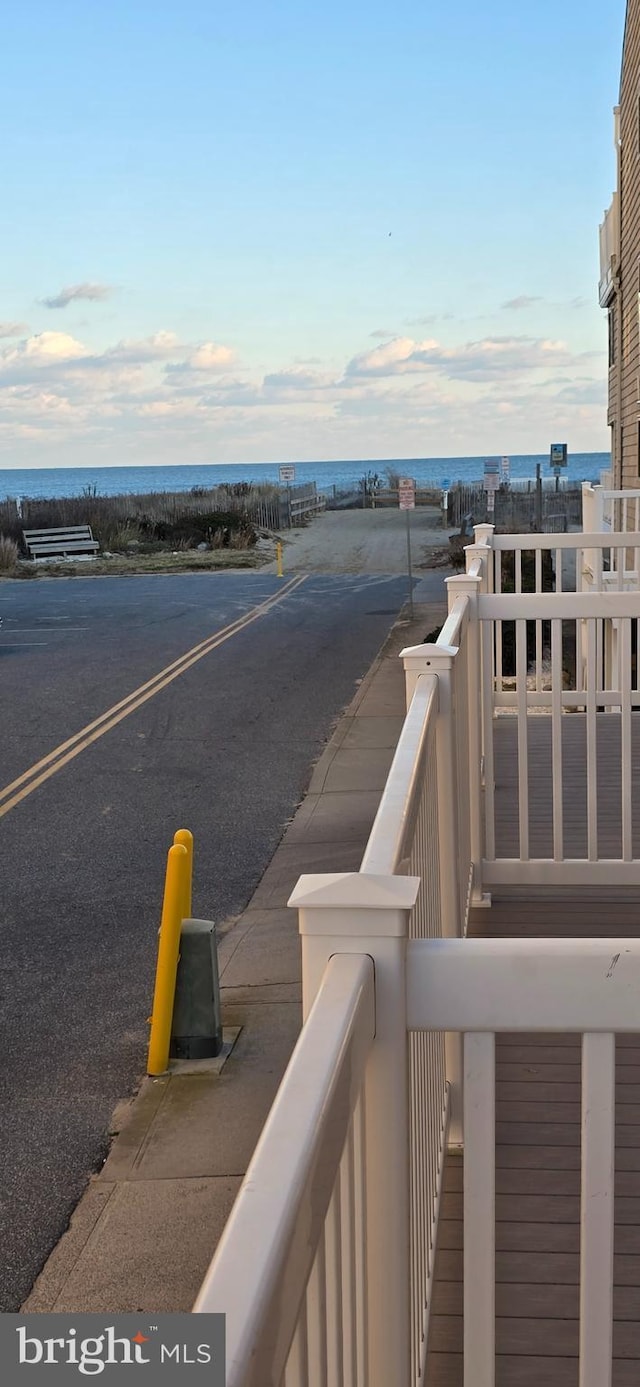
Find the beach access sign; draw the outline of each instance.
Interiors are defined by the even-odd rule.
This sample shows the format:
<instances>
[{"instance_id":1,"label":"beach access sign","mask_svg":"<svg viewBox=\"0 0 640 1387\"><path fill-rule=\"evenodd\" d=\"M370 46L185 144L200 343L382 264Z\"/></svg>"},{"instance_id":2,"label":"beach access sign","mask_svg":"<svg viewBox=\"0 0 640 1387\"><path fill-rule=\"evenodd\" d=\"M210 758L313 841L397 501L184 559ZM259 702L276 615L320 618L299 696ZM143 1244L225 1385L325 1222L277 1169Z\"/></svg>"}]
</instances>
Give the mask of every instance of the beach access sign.
<instances>
[{"instance_id":1,"label":"beach access sign","mask_svg":"<svg viewBox=\"0 0 640 1387\"><path fill-rule=\"evenodd\" d=\"M556 443L551 445L550 450L550 466L556 468L567 467L568 463L567 455L568 451L567 443Z\"/></svg>"},{"instance_id":2,"label":"beach access sign","mask_svg":"<svg viewBox=\"0 0 640 1387\"><path fill-rule=\"evenodd\" d=\"M499 459L485 459L483 485L485 491L492 493L499 490L501 478L501 463Z\"/></svg>"},{"instance_id":3,"label":"beach access sign","mask_svg":"<svg viewBox=\"0 0 640 1387\"><path fill-rule=\"evenodd\" d=\"M399 478L398 483L399 509L410 510L415 508L415 480L411 478Z\"/></svg>"},{"instance_id":4,"label":"beach access sign","mask_svg":"<svg viewBox=\"0 0 640 1387\"><path fill-rule=\"evenodd\" d=\"M295 481L295 465L281 465L279 468L279 482L289 484Z\"/></svg>"}]
</instances>

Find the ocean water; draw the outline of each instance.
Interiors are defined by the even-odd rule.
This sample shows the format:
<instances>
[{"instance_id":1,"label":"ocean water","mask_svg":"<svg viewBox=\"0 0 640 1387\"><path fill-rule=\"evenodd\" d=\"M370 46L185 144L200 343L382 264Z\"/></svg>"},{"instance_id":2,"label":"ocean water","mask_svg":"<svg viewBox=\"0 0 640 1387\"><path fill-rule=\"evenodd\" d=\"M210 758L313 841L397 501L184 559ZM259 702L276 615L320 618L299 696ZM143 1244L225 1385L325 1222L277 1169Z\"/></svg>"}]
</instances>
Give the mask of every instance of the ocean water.
<instances>
[{"instance_id":1,"label":"ocean water","mask_svg":"<svg viewBox=\"0 0 640 1387\"><path fill-rule=\"evenodd\" d=\"M0 469L0 498L55 498L81 495L87 487L103 496L170 491L188 491L194 487L212 487L227 482L278 483L279 477L278 464L260 464L144 466L140 467L92 467L21 469ZM357 490L365 474L376 473L384 480L388 470L414 477L418 485L448 486L458 481L471 482L482 479L485 457L425 458L295 463L295 484L315 482L320 492ZM565 475L568 481L598 481L602 470L610 467L610 455L606 453L577 453L570 455ZM536 478L536 463L542 463L542 477L553 476L549 463L549 454L512 456L510 460L511 478Z\"/></svg>"}]
</instances>

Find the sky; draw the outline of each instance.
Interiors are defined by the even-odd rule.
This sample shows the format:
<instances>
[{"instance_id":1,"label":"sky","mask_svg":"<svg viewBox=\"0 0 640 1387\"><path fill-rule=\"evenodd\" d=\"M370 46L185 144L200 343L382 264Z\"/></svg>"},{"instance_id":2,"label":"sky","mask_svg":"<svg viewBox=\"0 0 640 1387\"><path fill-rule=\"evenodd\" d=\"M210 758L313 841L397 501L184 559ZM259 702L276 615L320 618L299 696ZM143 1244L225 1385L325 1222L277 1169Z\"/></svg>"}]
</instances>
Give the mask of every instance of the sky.
<instances>
[{"instance_id":1,"label":"sky","mask_svg":"<svg viewBox=\"0 0 640 1387\"><path fill-rule=\"evenodd\" d=\"M82 0L25 0L3 11L0 80L2 215L0 219L0 468L236 462L540 453L560 438L574 451L606 450L606 316L598 304L598 228L614 189L613 109L618 97L625 0L540 0L525 6L506 0L435 5L434 0L328 0L310 7L297 0L111 0L101 7Z\"/></svg>"}]
</instances>

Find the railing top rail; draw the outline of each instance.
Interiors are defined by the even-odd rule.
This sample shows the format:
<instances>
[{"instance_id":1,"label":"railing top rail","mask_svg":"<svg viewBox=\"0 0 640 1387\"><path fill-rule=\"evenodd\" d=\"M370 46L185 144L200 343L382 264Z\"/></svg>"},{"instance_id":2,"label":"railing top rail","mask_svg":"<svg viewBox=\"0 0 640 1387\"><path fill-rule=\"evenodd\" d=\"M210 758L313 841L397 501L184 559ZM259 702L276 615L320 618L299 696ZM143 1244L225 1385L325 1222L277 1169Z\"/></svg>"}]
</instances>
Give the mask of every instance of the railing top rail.
<instances>
[{"instance_id":1,"label":"railing top rail","mask_svg":"<svg viewBox=\"0 0 640 1387\"><path fill-rule=\"evenodd\" d=\"M218 1248L195 1303L194 1313L225 1312L226 1319L227 1387L259 1387L282 1379L304 1294L322 1232L352 1116L361 1091L366 1063L375 1032L374 967L368 956L343 954L330 959L310 1015L301 1033Z\"/></svg>"},{"instance_id":2,"label":"railing top rail","mask_svg":"<svg viewBox=\"0 0 640 1387\"><path fill-rule=\"evenodd\" d=\"M602 494L605 499L618 499L623 500L640 498L640 489L625 488L621 489L602 488Z\"/></svg>"},{"instance_id":3,"label":"railing top rail","mask_svg":"<svg viewBox=\"0 0 640 1387\"><path fill-rule=\"evenodd\" d=\"M361 873L384 875L395 873L408 854L406 846L412 835L414 819L422 787L421 775L422 753L431 720L437 714L438 698L437 676L433 675L421 675L417 681L415 692L406 717L387 780L361 864Z\"/></svg>"},{"instance_id":4,"label":"railing top rail","mask_svg":"<svg viewBox=\"0 0 640 1387\"><path fill-rule=\"evenodd\" d=\"M493 542L494 550L502 551L546 549L593 549L632 548L640 544L640 532L633 531L621 532L600 531L589 533L579 531L572 533L554 533L506 534L496 535Z\"/></svg>"},{"instance_id":5,"label":"railing top rail","mask_svg":"<svg viewBox=\"0 0 640 1387\"><path fill-rule=\"evenodd\" d=\"M460 646L464 633L465 626L468 619L470 603L470 596L464 592L456 598L449 614L440 632L436 644L443 647L456 648Z\"/></svg>"}]
</instances>

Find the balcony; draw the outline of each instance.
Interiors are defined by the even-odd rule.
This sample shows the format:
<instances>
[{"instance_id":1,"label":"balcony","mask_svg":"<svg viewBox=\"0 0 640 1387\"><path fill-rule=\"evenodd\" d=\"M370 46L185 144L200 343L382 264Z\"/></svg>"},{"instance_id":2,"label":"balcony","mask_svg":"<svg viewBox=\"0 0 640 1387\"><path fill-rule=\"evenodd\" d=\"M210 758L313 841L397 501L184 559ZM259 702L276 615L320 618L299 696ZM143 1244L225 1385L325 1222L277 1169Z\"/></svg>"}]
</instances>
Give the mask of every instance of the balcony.
<instances>
[{"instance_id":1,"label":"balcony","mask_svg":"<svg viewBox=\"0 0 640 1387\"><path fill-rule=\"evenodd\" d=\"M607 308L615 295L615 279L618 263L619 231L619 193L615 192L610 206L599 229L600 251L600 266L599 297L600 307Z\"/></svg>"}]
</instances>

